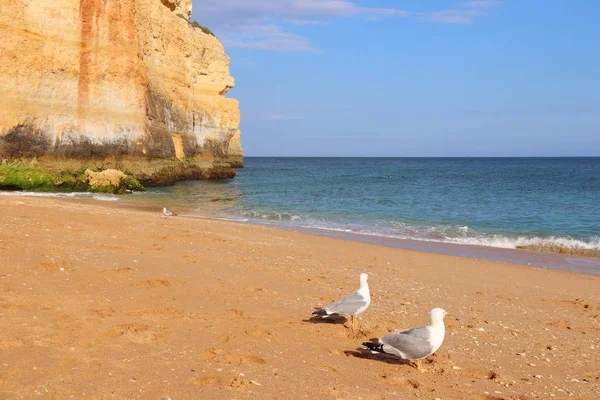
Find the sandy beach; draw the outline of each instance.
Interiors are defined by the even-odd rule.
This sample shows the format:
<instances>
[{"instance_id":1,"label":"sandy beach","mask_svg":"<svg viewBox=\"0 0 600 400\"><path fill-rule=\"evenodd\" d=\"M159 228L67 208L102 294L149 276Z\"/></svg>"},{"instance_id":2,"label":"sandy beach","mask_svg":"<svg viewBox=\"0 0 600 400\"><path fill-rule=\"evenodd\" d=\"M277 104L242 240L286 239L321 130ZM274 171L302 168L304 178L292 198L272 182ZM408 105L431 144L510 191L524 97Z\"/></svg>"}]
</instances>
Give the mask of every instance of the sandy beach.
<instances>
[{"instance_id":1,"label":"sandy beach","mask_svg":"<svg viewBox=\"0 0 600 400\"><path fill-rule=\"evenodd\" d=\"M156 213L49 199L0 196L0 399L261 399L486 399L600 399L600 277L589 275L411 251L230 222L164 216ZM427 324L429 309L438 306L448 310L446 339L440 351L426 360L424 374L408 364L360 352L361 342L394 331ZM325 305L357 289L359 272L368 272L373 304L360 318L360 332L350 332L348 324L308 322L313 307Z\"/></svg>"}]
</instances>

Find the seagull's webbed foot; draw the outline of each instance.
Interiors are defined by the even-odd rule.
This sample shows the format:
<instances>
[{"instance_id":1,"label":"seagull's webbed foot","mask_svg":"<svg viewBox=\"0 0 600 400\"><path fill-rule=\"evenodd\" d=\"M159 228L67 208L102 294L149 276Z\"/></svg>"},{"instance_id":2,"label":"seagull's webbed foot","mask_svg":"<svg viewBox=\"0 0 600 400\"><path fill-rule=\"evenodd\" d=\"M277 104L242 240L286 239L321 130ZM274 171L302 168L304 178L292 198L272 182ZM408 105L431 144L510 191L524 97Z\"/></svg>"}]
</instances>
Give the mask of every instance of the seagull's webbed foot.
<instances>
[{"instance_id":1,"label":"seagull's webbed foot","mask_svg":"<svg viewBox=\"0 0 600 400\"><path fill-rule=\"evenodd\" d=\"M418 359L414 361L416 362L415 363L417 368L422 374L425 370L423 368L423 361L422 359Z\"/></svg>"}]
</instances>

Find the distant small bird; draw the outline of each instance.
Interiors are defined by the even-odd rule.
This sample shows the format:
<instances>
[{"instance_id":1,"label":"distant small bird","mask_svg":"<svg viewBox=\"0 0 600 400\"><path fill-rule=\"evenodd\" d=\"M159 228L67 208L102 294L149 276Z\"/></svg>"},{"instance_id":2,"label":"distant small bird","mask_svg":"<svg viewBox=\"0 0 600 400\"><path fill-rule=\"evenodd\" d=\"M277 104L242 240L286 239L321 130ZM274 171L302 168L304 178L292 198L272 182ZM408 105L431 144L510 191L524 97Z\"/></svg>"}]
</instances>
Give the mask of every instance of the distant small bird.
<instances>
[{"instance_id":1,"label":"distant small bird","mask_svg":"<svg viewBox=\"0 0 600 400\"><path fill-rule=\"evenodd\" d=\"M430 313L430 325L424 327L411 329L406 331L388 334L380 338L378 342L364 342L362 345L373 352L385 353L397 356L406 360L415 360L418 370L423 372L422 364L422 360L437 351L441 346L445 337L445 331L444 318L447 314L446 311L440 308L433 308Z\"/></svg>"},{"instance_id":2,"label":"distant small bird","mask_svg":"<svg viewBox=\"0 0 600 400\"><path fill-rule=\"evenodd\" d=\"M357 329L356 317L364 312L369 306L371 301L368 280L368 274L364 273L360 273L360 287L356 292L345 297L336 302L329 305L323 309L319 309L312 314L314 315L326 318L333 315L347 315L351 316L351 327L352 331Z\"/></svg>"},{"instance_id":3,"label":"distant small bird","mask_svg":"<svg viewBox=\"0 0 600 400\"><path fill-rule=\"evenodd\" d=\"M169 217L176 216L179 214L172 212L166 208L163 208L163 213L164 215Z\"/></svg>"},{"instance_id":4,"label":"distant small bird","mask_svg":"<svg viewBox=\"0 0 600 400\"><path fill-rule=\"evenodd\" d=\"M391 179L392 175L385 175L386 180L387 179Z\"/></svg>"}]
</instances>

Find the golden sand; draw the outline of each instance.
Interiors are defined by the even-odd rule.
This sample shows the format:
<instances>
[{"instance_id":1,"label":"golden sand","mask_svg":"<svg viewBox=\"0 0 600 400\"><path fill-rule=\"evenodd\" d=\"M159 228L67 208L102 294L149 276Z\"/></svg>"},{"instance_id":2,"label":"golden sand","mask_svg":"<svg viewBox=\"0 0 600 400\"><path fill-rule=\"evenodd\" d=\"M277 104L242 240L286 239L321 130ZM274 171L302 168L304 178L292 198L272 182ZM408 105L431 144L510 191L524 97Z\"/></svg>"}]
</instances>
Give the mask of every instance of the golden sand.
<instances>
[{"instance_id":1,"label":"golden sand","mask_svg":"<svg viewBox=\"0 0 600 400\"><path fill-rule=\"evenodd\" d=\"M0 197L0 399L86 399L260 399L543 399L600 399L600 277L581 274L409 251L228 222L166 217L161 214L38 198ZM425 362L426 373L390 358L378 357L357 350L363 341L392 331L427 324L429 310L438 305L454 315L446 318L447 336L442 348ZM308 322L312 310L357 289L359 272L367 271L374 303L360 318L360 332L352 333L345 324Z\"/></svg>"}]
</instances>

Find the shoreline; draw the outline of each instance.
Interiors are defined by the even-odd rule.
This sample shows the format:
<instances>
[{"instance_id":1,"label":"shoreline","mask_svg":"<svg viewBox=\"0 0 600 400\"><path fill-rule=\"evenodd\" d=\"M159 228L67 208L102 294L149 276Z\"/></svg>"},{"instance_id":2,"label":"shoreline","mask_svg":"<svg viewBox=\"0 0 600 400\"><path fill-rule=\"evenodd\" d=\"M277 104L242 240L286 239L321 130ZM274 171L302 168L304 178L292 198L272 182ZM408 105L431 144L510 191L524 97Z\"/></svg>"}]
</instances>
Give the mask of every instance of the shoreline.
<instances>
[{"instance_id":1,"label":"shoreline","mask_svg":"<svg viewBox=\"0 0 600 400\"><path fill-rule=\"evenodd\" d=\"M242 219L234 217L222 217L210 215L203 215L183 212L179 214L179 218L189 218L197 220L212 220L251 225L340 239L389 247L435 254L463 257L473 259L499 262L596 275L600 275L600 257L582 256L517 248L513 249L483 245L454 243L422 239L400 238L374 234L353 232L324 228L286 225L279 223L254 219ZM67 194L63 197L54 197L28 194L23 197L56 199L60 201L66 201L84 204L94 204L107 207L142 211L157 214L161 211L150 206L134 205L120 202L112 197L100 194L90 194L85 197L79 197L73 194ZM22 197L14 193L6 197Z\"/></svg>"},{"instance_id":2,"label":"shoreline","mask_svg":"<svg viewBox=\"0 0 600 400\"><path fill-rule=\"evenodd\" d=\"M181 217L185 217L197 219L206 219L258 226L287 231L303 233L317 236L344 240L351 242L357 242L425 253L460 257L465 258L517 265L595 275L600 275L600 259L596 257L587 257L545 252L523 249L511 249L487 246L441 242L403 238L397 238L367 234L347 232L309 227L295 227L249 221L241 221L232 219L182 214Z\"/></svg>"},{"instance_id":3,"label":"shoreline","mask_svg":"<svg viewBox=\"0 0 600 400\"><path fill-rule=\"evenodd\" d=\"M598 337L600 330L600 276L419 252L251 225L206 219L166 218L158 214L93 203L89 204L27 197L0 197L0 347L3 357L0 367L0 398L64 397L129 398L276 398L361 399L419 398L508 400L546 398L597 399L600 392ZM358 350L363 341L394 331L423 325L432 307L443 307L454 316L446 320L447 336L442 348L425 363L426 373L393 360L377 358ZM354 333L341 324L309 322L313 307L322 306L356 289L360 272L368 272L373 304L360 318L360 330Z\"/></svg>"}]
</instances>

